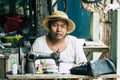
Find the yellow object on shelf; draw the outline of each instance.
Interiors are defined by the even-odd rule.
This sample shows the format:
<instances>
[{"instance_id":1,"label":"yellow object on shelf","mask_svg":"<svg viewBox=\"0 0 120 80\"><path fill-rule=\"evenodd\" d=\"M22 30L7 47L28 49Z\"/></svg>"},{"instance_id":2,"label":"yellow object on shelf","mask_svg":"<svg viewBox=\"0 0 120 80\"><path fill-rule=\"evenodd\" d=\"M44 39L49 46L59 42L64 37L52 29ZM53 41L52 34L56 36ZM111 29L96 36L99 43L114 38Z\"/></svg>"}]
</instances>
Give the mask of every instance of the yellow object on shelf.
<instances>
[{"instance_id":1,"label":"yellow object on shelf","mask_svg":"<svg viewBox=\"0 0 120 80\"><path fill-rule=\"evenodd\" d=\"M36 74L43 74L45 72L41 71L37 71Z\"/></svg>"},{"instance_id":2,"label":"yellow object on shelf","mask_svg":"<svg viewBox=\"0 0 120 80\"><path fill-rule=\"evenodd\" d=\"M10 43L12 47L13 46L17 46L19 44L19 40L24 36L5 36L4 38L3 36L4 43Z\"/></svg>"}]
</instances>

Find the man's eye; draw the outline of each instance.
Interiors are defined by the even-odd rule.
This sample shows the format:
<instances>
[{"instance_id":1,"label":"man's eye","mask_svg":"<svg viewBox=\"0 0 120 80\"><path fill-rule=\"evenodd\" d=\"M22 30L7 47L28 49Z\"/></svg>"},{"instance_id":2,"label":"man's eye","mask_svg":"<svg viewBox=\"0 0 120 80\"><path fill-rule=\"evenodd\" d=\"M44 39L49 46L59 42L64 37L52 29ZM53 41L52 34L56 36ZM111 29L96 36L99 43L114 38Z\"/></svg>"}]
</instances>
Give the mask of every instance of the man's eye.
<instances>
[{"instance_id":1,"label":"man's eye","mask_svg":"<svg viewBox=\"0 0 120 80\"><path fill-rule=\"evenodd\" d=\"M67 27L64 25L60 27L65 28Z\"/></svg>"},{"instance_id":2,"label":"man's eye","mask_svg":"<svg viewBox=\"0 0 120 80\"><path fill-rule=\"evenodd\" d=\"M52 26L57 26L57 24L53 24Z\"/></svg>"}]
</instances>

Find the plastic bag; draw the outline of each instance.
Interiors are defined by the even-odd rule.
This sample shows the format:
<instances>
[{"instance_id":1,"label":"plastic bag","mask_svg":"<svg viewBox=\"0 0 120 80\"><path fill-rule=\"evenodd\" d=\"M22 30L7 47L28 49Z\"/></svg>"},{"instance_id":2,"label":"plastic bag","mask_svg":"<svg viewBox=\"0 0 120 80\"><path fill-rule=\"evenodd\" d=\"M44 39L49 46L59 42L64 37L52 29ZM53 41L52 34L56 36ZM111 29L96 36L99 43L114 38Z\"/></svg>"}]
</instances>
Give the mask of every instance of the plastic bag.
<instances>
[{"instance_id":1,"label":"plastic bag","mask_svg":"<svg viewBox=\"0 0 120 80\"><path fill-rule=\"evenodd\" d=\"M109 59L104 59L102 60L93 60L89 61L86 63L80 66L71 68L70 73L73 74L84 75L97 76L105 74L111 74L116 72L115 69L116 71L114 63Z\"/></svg>"}]
</instances>

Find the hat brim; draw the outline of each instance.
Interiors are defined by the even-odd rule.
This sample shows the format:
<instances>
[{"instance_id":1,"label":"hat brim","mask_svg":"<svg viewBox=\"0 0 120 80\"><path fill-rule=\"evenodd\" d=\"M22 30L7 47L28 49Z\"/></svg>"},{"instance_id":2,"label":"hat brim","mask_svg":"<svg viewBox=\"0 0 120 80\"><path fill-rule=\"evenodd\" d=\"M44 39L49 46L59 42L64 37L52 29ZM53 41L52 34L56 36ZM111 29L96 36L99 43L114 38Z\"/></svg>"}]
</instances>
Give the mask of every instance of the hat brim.
<instances>
[{"instance_id":1,"label":"hat brim","mask_svg":"<svg viewBox=\"0 0 120 80\"><path fill-rule=\"evenodd\" d=\"M67 32L68 34L74 31L75 29L75 25L73 21L67 18L63 18L62 16L62 18L57 16L58 17L54 16L47 16L47 17L43 19L42 24L42 25L45 30L50 30L48 28L49 24L48 26L48 21L55 19L57 20L58 19L62 19L67 21L68 23L68 28Z\"/></svg>"}]
</instances>

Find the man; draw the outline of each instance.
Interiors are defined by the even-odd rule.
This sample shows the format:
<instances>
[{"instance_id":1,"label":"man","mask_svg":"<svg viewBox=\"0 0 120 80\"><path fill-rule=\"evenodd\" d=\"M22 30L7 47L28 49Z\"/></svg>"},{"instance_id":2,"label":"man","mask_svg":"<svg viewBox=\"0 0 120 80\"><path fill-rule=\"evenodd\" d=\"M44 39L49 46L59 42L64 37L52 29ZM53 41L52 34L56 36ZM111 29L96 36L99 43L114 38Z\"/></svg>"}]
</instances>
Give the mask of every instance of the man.
<instances>
[{"instance_id":1,"label":"man","mask_svg":"<svg viewBox=\"0 0 120 80\"><path fill-rule=\"evenodd\" d=\"M68 34L74 31L75 27L75 25L72 20L68 18L67 14L61 11L57 11L53 12L53 14L44 18L42 23L43 27L44 28L49 31L48 35L45 35L40 37L36 39L32 46L31 51L34 52L39 52L50 53L50 54L57 51L58 49L60 52L60 64L58 69L58 66L56 66L54 59L40 59L40 61L36 61L35 65L36 64L39 64L39 62L42 67L42 70L46 72L46 71L48 72L52 72L56 73L54 72L65 73L70 73L70 69L76 65L78 65L84 62L87 62L87 60L83 50L82 45L78 39L76 37L69 35Z\"/></svg>"}]
</instances>

